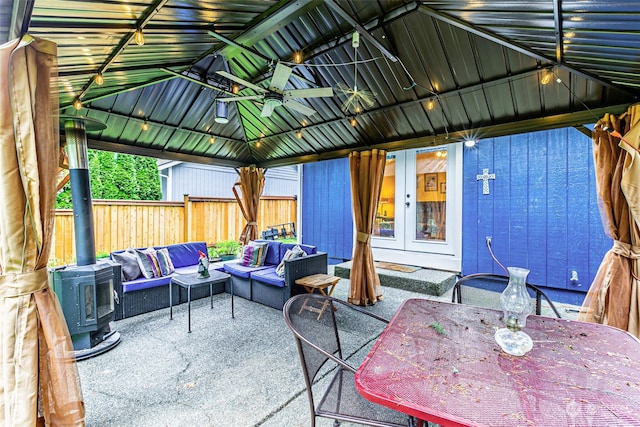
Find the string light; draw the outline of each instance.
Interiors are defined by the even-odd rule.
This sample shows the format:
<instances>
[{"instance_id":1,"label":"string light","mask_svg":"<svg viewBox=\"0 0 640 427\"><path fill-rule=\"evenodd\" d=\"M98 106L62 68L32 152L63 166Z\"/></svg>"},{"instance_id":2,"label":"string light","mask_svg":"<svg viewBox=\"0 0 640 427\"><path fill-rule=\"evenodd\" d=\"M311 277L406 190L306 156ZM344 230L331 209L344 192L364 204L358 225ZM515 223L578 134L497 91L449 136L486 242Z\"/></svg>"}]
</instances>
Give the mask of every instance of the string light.
<instances>
[{"instance_id":1,"label":"string light","mask_svg":"<svg viewBox=\"0 0 640 427\"><path fill-rule=\"evenodd\" d=\"M429 110L433 110L435 107L435 102L433 100L429 100L426 104L426 109Z\"/></svg>"},{"instance_id":2,"label":"string light","mask_svg":"<svg viewBox=\"0 0 640 427\"><path fill-rule=\"evenodd\" d=\"M232 93L234 94L238 94L238 93L240 89L239 85L235 84L233 84L232 89Z\"/></svg>"},{"instance_id":3,"label":"string light","mask_svg":"<svg viewBox=\"0 0 640 427\"><path fill-rule=\"evenodd\" d=\"M144 39L144 35L141 28L138 28L135 33L134 36L134 40L136 44L140 46L144 45L145 41Z\"/></svg>"},{"instance_id":4,"label":"string light","mask_svg":"<svg viewBox=\"0 0 640 427\"><path fill-rule=\"evenodd\" d=\"M100 86L103 85L104 81L104 77L103 77L102 73L98 73L95 77L94 80L96 84Z\"/></svg>"},{"instance_id":5,"label":"string light","mask_svg":"<svg viewBox=\"0 0 640 427\"><path fill-rule=\"evenodd\" d=\"M349 119L349 122L352 127L356 127L358 123L357 122L356 118L354 117L353 117Z\"/></svg>"},{"instance_id":6,"label":"string light","mask_svg":"<svg viewBox=\"0 0 640 427\"><path fill-rule=\"evenodd\" d=\"M209 143L212 144L216 143L215 142L215 138L212 134L209 139Z\"/></svg>"},{"instance_id":7,"label":"string light","mask_svg":"<svg viewBox=\"0 0 640 427\"><path fill-rule=\"evenodd\" d=\"M303 135L302 136L302 132L301 130L297 130L296 133L296 137L299 139L301 139Z\"/></svg>"},{"instance_id":8,"label":"string light","mask_svg":"<svg viewBox=\"0 0 640 427\"><path fill-rule=\"evenodd\" d=\"M295 51L293 55L293 59L294 63L298 64L302 63L303 57L302 52L298 51Z\"/></svg>"},{"instance_id":9,"label":"string light","mask_svg":"<svg viewBox=\"0 0 640 427\"><path fill-rule=\"evenodd\" d=\"M543 75L540 81L540 82L542 85L546 85L551 82L553 75L553 74L550 70L546 70Z\"/></svg>"},{"instance_id":10,"label":"string light","mask_svg":"<svg viewBox=\"0 0 640 427\"><path fill-rule=\"evenodd\" d=\"M143 131L147 131L149 127L147 122L145 121L144 121L141 127Z\"/></svg>"},{"instance_id":11,"label":"string light","mask_svg":"<svg viewBox=\"0 0 640 427\"><path fill-rule=\"evenodd\" d=\"M73 101L73 106L76 110L80 110L83 106L82 102L77 98Z\"/></svg>"}]
</instances>

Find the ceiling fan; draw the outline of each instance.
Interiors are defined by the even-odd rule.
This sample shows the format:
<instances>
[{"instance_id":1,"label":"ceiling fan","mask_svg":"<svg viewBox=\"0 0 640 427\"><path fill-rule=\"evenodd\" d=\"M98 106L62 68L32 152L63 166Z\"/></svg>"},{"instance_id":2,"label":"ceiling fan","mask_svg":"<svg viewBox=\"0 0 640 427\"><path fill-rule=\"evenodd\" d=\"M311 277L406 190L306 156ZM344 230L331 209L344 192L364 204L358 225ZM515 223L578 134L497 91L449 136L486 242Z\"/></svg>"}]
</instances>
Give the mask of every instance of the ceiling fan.
<instances>
[{"instance_id":1,"label":"ceiling fan","mask_svg":"<svg viewBox=\"0 0 640 427\"><path fill-rule=\"evenodd\" d=\"M261 117L270 117L276 107L283 106L308 116L313 115L317 111L293 99L301 99L321 97L329 97L333 96L333 89L329 87L285 90L284 88L292 72L291 68L277 61L268 89L256 85L225 71L217 71L218 74L235 82L259 92L259 95L242 96L222 98L218 98L218 101L232 102L236 101L255 100L263 101L263 107L261 113Z\"/></svg>"}]
</instances>

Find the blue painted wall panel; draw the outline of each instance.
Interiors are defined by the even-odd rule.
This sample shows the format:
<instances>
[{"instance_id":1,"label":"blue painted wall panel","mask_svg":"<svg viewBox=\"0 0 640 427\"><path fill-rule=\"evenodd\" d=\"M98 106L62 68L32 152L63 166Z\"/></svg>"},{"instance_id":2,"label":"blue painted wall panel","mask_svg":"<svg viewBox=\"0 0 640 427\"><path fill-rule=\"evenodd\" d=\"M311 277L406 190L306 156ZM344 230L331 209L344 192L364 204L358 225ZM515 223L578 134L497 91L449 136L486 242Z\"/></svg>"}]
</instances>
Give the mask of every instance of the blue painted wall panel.
<instances>
[{"instance_id":1,"label":"blue painted wall panel","mask_svg":"<svg viewBox=\"0 0 640 427\"><path fill-rule=\"evenodd\" d=\"M533 283L559 290L551 293L557 298L569 302L580 303L596 273L603 256L611 245L611 240L604 235L597 204L591 139L573 128L481 140L473 150L465 149L463 164L464 191L463 196L463 275L478 272L503 273L500 267L493 261L485 244L485 236L492 236L492 248L499 261L505 266L519 266L531 269L529 280ZM496 175L496 179L490 182L490 195L482 195L482 182L475 179L485 168ZM575 283L570 281L572 270L578 271L579 282Z\"/></svg>"},{"instance_id":2,"label":"blue painted wall panel","mask_svg":"<svg viewBox=\"0 0 640 427\"><path fill-rule=\"evenodd\" d=\"M347 158L325 161L303 165L302 226L303 233L302 242L318 246L319 250L327 252L331 262L341 262L352 258L353 226L351 203L349 168L349 163Z\"/></svg>"},{"instance_id":3,"label":"blue painted wall panel","mask_svg":"<svg viewBox=\"0 0 640 427\"><path fill-rule=\"evenodd\" d=\"M551 289L547 292L556 300L580 304L594 277L605 253L613 244L603 231L597 201L591 139L573 128L481 140L475 149L465 149L463 163L463 238L462 274L485 272L504 273L492 259L486 245L486 236L492 236L492 250L504 266L522 266L530 269L529 281ZM353 231L348 158L303 165L303 242L317 245L322 251L327 251L333 262L352 258ZM482 182L475 179L486 168L497 177L489 181L490 195L482 195ZM573 270L578 272L578 283L569 281Z\"/></svg>"}]
</instances>

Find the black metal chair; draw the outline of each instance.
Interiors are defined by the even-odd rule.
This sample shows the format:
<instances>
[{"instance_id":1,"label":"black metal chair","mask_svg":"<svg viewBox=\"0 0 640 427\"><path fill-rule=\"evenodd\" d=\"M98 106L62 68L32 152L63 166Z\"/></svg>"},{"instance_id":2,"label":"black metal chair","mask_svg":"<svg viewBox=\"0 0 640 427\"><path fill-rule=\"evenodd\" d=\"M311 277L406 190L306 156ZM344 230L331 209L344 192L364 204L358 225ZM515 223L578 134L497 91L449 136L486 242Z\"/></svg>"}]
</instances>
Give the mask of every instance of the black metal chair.
<instances>
[{"instance_id":1,"label":"black metal chair","mask_svg":"<svg viewBox=\"0 0 640 427\"><path fill-rule=\"evenodd\" d=\"M452 296L452 302L463 303L462 289L467 288L480 289L485 291L489 291L497 293L501 293L507 285L509 280L508 276L486 273L476 273L460 277L454 286ZM542 309L542 299L544 299L558 318L561 318L561 315L549 297L540 289L534 285L526 283L527 288L534 299L535 297L535 313L540 316ZM500 308L499 297L492 298L493 304L486 304L493 308Z\"/></svg>"},{"instance_id":2,"label":"black metal chair","mask_svg":"<svg viewBox=\"0 0 640 427\"><path fill-rule=\"evenodd\" d=\"M303 370L311 412L311 427L315 426L316 417L334 418L334 427L342 421L373 426L414 426L414 419L407 415L370 402L359 395L356 389L354 377L357 368L353 366L343 359L343 346L346 346L346 336L366 330L368 335L361 343L348 342L357 350L372 342L379 334L388 321L381 317L338 299L317 294L301 294L288 299L283 308L285 322L294 334ZM330 383L318 400L314 400L314 389L322 388L317 383L326 378ZM309 310L305 307L322 307L325 303L330 304L319 320L317 312ZM369 326L373 326L373 331L369 331Z\"/></svg>"}]
</instances>

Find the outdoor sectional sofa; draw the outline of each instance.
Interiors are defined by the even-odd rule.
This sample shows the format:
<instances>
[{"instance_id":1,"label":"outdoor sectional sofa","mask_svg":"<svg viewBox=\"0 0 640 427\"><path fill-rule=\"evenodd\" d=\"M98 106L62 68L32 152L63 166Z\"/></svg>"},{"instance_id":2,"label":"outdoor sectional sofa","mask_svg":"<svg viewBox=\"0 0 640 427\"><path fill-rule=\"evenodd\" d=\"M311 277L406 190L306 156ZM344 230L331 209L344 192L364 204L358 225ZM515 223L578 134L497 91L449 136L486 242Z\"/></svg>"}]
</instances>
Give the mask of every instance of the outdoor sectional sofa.
<instances>
[{"instance_id":1,"label":"outdoor sectional sofa","mask_svg":"<svg viewBox=\"0 0 640 427\"><path fill-rule=\"evenodd\" d=\"M233 285L233 291L235 295L281 310L285 302L293 295L304 291L300 286L294 286L295 280L312 274L327 273L328 260L326 252L318 252L316 246L297 244L307 255L303 257L286 260L284 264L284 277L277 276L276 269L288 249L292 249L296 244L286 243L270 240L256 240L267 244L267 250L264 265L259 267L249 267L241 265L238 261L224 263L224 271L230 274Z\"/></svg>"},{"instance_id":2,"label":"outdoor sectional sofa","mask_svg":"<svg viewBox=\"0 0 640 427\"><path fill-rule=\"evenodd\" d=\"M154 249L167 248L172 263L176 271L163 277L148 278L141 276L135 279L126 281L116 281L114 287L117 298L115 320L125 318L160 309L169 307L169 284L172 276L176 274L182 274L197 273L199 252L207 254L207 247L205 242L190 242L186 243L173 244L166 246L153 246ZM184 289L174 285L172 289L173 304L178 304L186 300L186 294ZM209 295L209 287L199 287L192 290L192 299L202 298ZM122 254L128 250L111 251L110 257L112 261L120 263L125 268ZM213 285L213 294L225 292L223 283ZM217 269L211 265L210 270Z\"/></svg>"}]
</instances>

